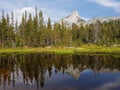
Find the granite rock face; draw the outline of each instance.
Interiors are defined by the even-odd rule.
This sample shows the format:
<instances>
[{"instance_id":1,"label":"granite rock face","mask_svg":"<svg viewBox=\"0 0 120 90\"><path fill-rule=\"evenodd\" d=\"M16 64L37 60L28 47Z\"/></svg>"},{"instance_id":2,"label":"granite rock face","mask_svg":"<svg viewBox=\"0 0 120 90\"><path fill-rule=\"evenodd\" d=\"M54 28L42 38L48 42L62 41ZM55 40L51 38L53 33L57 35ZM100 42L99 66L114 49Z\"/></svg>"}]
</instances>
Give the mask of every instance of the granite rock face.
<instances>
[{"instance_id":1,"label":"granite rock face","mask_svg":"<svg viewBox=\"0 0 120 90\"><path fill-rule=\"evenodd\" d=\"M101 23L105 22L109 22L113 20L120 20L120 16L112 17L97 17L90 19L86 21L87 20L82 19L77 11L73 11L72 14L68 15L67 17L63 18L56 23L58 23L62 24L63 21L64 25L68 26L72 26L73 22L74 23L78 25L80 25L82 22L83 25L88 24L92 24L93 22L93 24L98 21L102 22Z\"/></svg>"}]
</instances>

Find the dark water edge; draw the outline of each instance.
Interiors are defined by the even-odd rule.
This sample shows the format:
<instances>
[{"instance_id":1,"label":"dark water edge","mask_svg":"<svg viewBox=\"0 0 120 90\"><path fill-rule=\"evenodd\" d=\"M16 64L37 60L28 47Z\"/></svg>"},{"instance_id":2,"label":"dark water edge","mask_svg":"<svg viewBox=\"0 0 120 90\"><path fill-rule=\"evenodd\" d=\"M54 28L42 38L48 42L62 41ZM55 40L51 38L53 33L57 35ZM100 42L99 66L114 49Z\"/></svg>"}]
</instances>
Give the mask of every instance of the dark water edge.
<instances>
[{"instance_id":1,"label":"dark water edge","mask_svg":"<svg viewBox=\"0 0 120 90\"><path fill-rule=\"evenodd\" d=\"M33 90L120 90L120 56L119 54L115 54L109 55L111 54L106 55L102 54L92 54L88 55L80 54L66 54L62 55L58 54L54 54L36 53L30 53L28 54L1 54L0 57L0 90L28 90L26 89Z\"/></svg>"}]
</instances>

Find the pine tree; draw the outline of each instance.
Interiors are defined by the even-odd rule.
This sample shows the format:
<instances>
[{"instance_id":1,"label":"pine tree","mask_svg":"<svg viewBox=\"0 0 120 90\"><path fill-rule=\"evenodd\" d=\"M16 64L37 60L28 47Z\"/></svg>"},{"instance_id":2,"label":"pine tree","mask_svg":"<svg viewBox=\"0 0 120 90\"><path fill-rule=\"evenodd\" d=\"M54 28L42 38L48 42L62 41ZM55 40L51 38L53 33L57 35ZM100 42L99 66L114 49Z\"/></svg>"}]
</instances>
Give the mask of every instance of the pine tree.
<instances>
[{"instance_id":1,"label":"pine tree","mask_svg":"<svg viewBox=\"0 0 120 90\"><path fill-rule=\"evenodd\" d=\"M38 40L39 42L39 37L38 28L39 30L38 22L38 18L37 11L37 7L35 7L35 16L33 20L33 31L34 29L33 35L34 33L33 42L33 46L35 47L39 46Z\"/></svg>"},{"instance_id":2,"label":"pine tree","mask_svg":"<svg viewBox=\"0 0 120 90\"><path fill-rule=\"evenodd\" d=\"M47 28L46 33L45 31L46 34L46 38L45 36L46 43L45 41L46 45L51 45L52 43L52 27L50 17L48 17Z\"/></svg>"},{"instance_id":3,"label":"pine tree","mask_svg":"<svg viewBox=\"0 0 120 90\"><path fill-rule=\"evenodd\" d=\"M19 47L20 46L20 42L19 31L18 22L16 18L15 27L15 47Z\"/></svg>"},{"instance_id":4,"label":"pine tree","mask_svg":"<svg viewBox=\"0 0 120 90\"><path fill-rule=\"evenodd\" d=\"M22 16L22 20L19 27L19 31L20 41L20 47L22 47L26 44L24 44L25 42L24 38L25 28L25 22L24 13Z\"/></svg>"},{"instance_id":5,"label":"pine tree","mask_svg":"<svg viewBox=\"0 0 120 90\"><path fill-rule=\"evenodd\" d=\"M61 41L60 36L61 25L59 23L55 23L54 26L54 31L53 29L54 33L54 40L53 41L55 46L59 46L60 44L60 39Z\"/></svg>"},{"instance_id":6,"label":"pine tree","mask_svg":"<svg viewBox=\"0 0 120 90\"><path fill-rule=\"evenodd\" d=\"M33 40L34 34L33 36L34 33L33 28L34 30L33 24L32 15L30 13L29 16L27 24L27 28L26 28L28 33L27 34L27 46L28 46L32 47L33 45Z\"/></svg>"},{"instance_id":7,"label":"pine tree","mask_svg":"<svg viewBox=\"0 0 120 90\"><path fill-rule=\"evenodd\" d=\"M43 36L44 32L43 34L44 30L44 20L42 11L39 12L39 16L38 19L39 17L38 22L38 27L39 25L38 30L38 40L39 38L38 43L39 45L37 46L39 46L43 45L44 41L43 37L44 35Z\"/></svg>"},{"instance_id":8,"label":"pine tree","mask_svg":"<svg viewBox=\"0 0 120 90\"><path fill-rule=\"evenodd\" d=\"M9 31L10 37L9 36L10 40L10 47L14 47L15 42L14 29L14 16L12 11L11 13L11 22Z\"/></svg>"},{"instance_id":9,"label":"pine tree","mask_svg":"<svg viewBox=\"0 0 120 90\"><path fill-rule=\"evenodd\" d=\"M2 13L1 26L1 46L3 47L7 47L7 21L4 15L4 10Z\"/></svg>"}]
</instances>

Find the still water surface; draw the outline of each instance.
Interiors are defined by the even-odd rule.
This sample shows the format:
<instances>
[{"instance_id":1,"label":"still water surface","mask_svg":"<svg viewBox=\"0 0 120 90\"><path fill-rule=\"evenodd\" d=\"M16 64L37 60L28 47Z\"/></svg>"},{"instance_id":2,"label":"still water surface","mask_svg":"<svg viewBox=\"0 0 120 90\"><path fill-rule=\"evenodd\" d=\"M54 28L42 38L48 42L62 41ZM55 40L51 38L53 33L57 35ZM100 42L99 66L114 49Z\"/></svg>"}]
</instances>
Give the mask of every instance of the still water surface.
<instances>
[{"instance_id":1,"label":"still water surface","mask_svg":"<svg viewBox=\"0 0 120 90\"><path fill-rule=\"evenodd\" d=\"M30 53L32 54L4 54L0 55L0 90L120 90L120 55L72 55L68 54L66 55L46 54L34 53Z\"/></svg>"}]
</instances>

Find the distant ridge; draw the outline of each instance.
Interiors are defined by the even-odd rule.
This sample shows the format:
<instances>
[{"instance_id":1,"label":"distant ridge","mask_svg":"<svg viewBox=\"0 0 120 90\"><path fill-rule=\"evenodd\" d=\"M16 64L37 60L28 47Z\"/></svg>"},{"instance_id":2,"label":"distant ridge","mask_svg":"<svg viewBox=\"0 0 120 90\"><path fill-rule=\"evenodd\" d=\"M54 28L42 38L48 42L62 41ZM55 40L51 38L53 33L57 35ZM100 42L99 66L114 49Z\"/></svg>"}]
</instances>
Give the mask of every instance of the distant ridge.
<instances>
[{"instance_id":1,"label":"distant ridge","mask_svg":"<svg viewBox=\"0 0 120 90\"><path fill-rule=\"evenodd\" d=\"M93 18L87 21L86 24L90 24L94 23L99 20L101 23L105 22L109 22L113 20L117 20L120 19L120 15L119 17L99 17Z\"/></svg>"},{"instance_id":2,"label":"distant ridge","mask_svg":"<svg viewBox=\"0 0 120 90\"><path fill-rule=\"evenodd\" d=\"M90 24L94 23L99 20L101 23L105 22L109 22L113 20L119 20L120 18L120 16L113 17L115 16L111 17L96 17L91 19L87 21L79 17L81 16L79 15L78 11L73 11L72 13L64 18L63 18L56 23L60 23L61 24L63 20L64 24L64 25L69 26L70 26L74 23L78 25L82 24L80 23L85 24Z\"/></svg>"}]
</instances>

